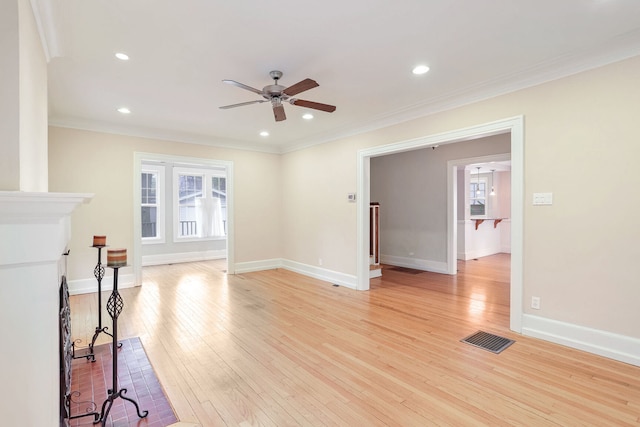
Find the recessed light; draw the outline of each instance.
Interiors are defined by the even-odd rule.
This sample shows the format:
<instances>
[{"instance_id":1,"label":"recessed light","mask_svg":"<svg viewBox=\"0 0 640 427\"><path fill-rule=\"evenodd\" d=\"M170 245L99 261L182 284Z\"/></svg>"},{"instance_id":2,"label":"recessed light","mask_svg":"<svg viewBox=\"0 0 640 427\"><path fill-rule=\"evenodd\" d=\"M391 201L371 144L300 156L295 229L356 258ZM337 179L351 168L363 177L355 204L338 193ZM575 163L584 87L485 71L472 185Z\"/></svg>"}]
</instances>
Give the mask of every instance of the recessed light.
<instances>
[{"instance_id":1,"label":"recessed light","mask_svg":"<svg viewBox=\"0 0 640 427\"><path fill-rule=\"evenodd\" d=\"M116 58L117 58L124 61L129 60L129 56L128 55L124 53L119 52L115 54Z\"/></svg>"},{"instance_id":2,"label":"recessed light","mask_svg":"<svg viewBox=\"0 0 640 427\"><path fill-rule=\"evenodd\" d=\"M260 136L265 137L269 136L269 132L265 131L261 131L260 134Z\"/></svg>"},{"instance_id":3,"label":"recessed light","mask_svg":"<svg viewBox=\"0 0 640 427\"><path fill-rule=\"evenodd\" d=\"M313 119L314 116L310 113L305 113L302 117L303 119L308 120Z\"/></svg>"},{"instance_id":4,"label":"recessed light","mask_svg":"<svg viewBox=\"0 0 640 427\"><path fill-rule=\"evenodd\" d=\"M412 71L413 73L417 75L421 75L426 73L428 72L430 68L428 66L424 65L417 65Z\"/></svg>"},{"instance_id":5,"label":"recessed light","mask_svg":"<svg viewBox=\"0 0 640 427\"><path fill-rule=\"evenodd\" d=\"M120 107L122 108L118 108L117 111L123 114L129 114L132 112L126 107Z\"/></svg>"}]
</instances>

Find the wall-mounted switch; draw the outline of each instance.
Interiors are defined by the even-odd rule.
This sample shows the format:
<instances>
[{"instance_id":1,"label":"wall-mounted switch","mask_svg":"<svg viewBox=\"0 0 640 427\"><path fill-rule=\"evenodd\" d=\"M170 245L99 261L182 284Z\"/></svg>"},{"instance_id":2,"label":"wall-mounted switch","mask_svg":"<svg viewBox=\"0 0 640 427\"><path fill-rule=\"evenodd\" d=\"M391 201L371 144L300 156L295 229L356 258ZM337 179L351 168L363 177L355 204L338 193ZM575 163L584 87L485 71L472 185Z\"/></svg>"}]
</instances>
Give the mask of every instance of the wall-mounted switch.
<instances>
[{"instance_id":1,"label":"wall-mounted switch","mask_svg":"<svg viewBox=\"0 0 640 427\"><path fill-rule=\"evenodd\" d=\"M553 201L553 198L552 193L533 193L533 205L552 205Z\"/></svg>"},{"instance_id":2,"label":"wall-mounted switch","mask_svg":"<svg viewBox=\"0 0 640 427\"><path fill-rule=\"evenodd\" d=\"M356 193L348 193L348 201L353 203L354 202L356 201Z\"/></svg>"}]
</instances>

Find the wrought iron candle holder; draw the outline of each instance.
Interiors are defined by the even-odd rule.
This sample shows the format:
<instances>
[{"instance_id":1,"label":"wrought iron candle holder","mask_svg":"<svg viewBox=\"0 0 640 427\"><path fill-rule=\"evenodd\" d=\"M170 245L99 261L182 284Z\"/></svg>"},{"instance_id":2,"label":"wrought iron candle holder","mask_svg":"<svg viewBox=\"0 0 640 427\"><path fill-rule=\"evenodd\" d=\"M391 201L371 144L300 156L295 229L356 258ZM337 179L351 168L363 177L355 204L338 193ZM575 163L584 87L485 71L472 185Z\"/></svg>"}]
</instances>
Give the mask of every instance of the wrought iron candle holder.
<instances>
[{"instance_id":1,"label":"wrought iron candle holder","mask_svg":"<svg viewBox=\"0 0 640 427\"><path fill-rule=\"evenodd\" d=\"M101 285L105 272L105 268L101 262L101 249L107 247L107 245L94 245L90 246L98 249L98 258L97 263L94 269L94 276L97 280L98 286L97 295L98 293L98 325L95 329L91 342L88 347L88 353L81 356L75 356L75 342L74 344L73 359L85 358L95 363L94 345L100 333L103 333L112 337L114 336L107 331L108 327L102 327L102 294ZM123 345L119 342L118 349Z\"/></svg>"},{"instance_id":2,"label":"wrought iron candle holder","mask_svg":"<svg viewBox=\"0 0 640 427\"><path fill-rule=\"evenodd\" d=\"M124 395L128 392L126 388L118 389L117 369L118 371L118 355L117 328L118 318L121 313L124 306L124 302L118 291L118 271L122 266L107 266L113 269L114 274L113 279L113 290L107 302L107 311L112 319L112 326L113 336L112 347L112 388L107 391L108 397L103 403L99 420L93 423L101 422L103 427L106 425L106 421L114 401L119 397L134 404L138 417L144 418L148 415L148 411L141 411L137 402L131 398Z\"/></svg>"}]
</instances>

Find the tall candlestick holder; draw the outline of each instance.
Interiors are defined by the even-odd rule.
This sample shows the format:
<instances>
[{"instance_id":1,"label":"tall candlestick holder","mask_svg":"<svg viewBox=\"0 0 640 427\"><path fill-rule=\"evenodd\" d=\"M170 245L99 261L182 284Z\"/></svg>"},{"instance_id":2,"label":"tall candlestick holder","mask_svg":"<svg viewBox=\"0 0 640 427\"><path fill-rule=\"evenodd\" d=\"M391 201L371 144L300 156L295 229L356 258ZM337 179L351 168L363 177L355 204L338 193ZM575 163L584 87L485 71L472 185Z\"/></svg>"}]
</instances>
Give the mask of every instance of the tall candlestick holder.
<instances>
[{"instance_id":1,"label":"tall candlestick holder","mask_svg":"<svg viewBox=\"0 0 640 427\"><path fill-rule=\"evenodd\" d=\"M107 266L113 269L113 290L107 302L107 311L112 319L112 329L113 333L112 350L112 388L107 391L108 397L103 403L99 420L93 423L101 422L102 427L106 426L106 421L114 401L119 397L134 404L137 414L140 418L144 418L148 415L148 411L141 411L137 402L133 399L125 396L127 389L123 388L119 389L117 376L118 364L118 353L117 330L118 318L124 306L124 302L118 291L118 269L124 266Z\"/></svg>"},{"instance_id":2,"label":"tall candlestick holder","mask_svg":"<svg viewBox=\"0 0 640 427\"><path fill-rule=\"evenodd\" d=\"M94 277L96 278L98 285L98 325L96 328L90 344L89 345L89 351L85 356L75 357L78 358L85 357L95 363L94 346L96 341L100 333L103 333L112 337L114 336L107 331L108 327L102 327L102 306L101 283L105 273L105 269L101 262L101 249L107 247L107 245L91 245L98 250L98 258L97 263L94 269ZM119 349L122 345L121 343L118 345Z\"/></svg>"}]
</instances>

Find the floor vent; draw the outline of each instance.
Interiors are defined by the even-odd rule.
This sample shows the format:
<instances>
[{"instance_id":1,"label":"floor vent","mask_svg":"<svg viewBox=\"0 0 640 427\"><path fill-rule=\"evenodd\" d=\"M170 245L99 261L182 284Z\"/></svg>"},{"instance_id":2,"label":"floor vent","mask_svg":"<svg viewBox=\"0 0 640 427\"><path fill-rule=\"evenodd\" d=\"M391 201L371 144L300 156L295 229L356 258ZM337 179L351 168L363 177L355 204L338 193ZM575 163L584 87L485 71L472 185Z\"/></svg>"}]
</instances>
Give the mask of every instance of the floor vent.
<instances>
[{"instance_id":1,"label":"floor vent","mask_svg":"<svg viewBox=\"0 0 640 427\"><path fill-rule=\"evenodd\" d=\"M472 345L492 352L498 354L515 342L516 341L512 340L482 331L479 331L461 340L461 342L467 343Z\"/></svg>"}]
</instances>

